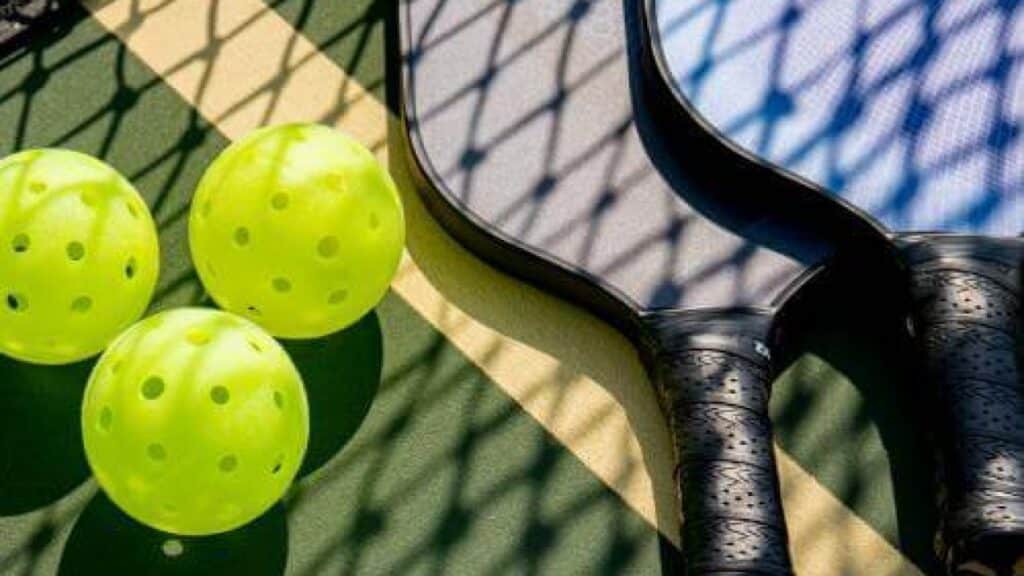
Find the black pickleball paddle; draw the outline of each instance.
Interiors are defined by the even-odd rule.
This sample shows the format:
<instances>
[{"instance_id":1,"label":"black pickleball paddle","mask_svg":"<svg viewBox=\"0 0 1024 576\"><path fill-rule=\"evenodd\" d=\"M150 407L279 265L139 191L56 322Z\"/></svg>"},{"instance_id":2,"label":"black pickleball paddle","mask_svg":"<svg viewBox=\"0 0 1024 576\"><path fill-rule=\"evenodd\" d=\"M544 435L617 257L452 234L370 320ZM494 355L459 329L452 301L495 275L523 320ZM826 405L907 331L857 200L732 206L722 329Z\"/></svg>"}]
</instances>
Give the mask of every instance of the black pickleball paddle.
<instances>
[{"instance_id":1,"label":"black pickleball paddle","mask_svg":"<svg viewBox=\"0 0 1024 576\"><path fill-rule=\"evenodd\" d=\"M891 239L908 271L913 323L923 358L925 388L936 402L933 419L941 472L939 502L943 518L937 549L953 573L1010 574L1015 563L1024 565L1024 393L1018 372L1021 239L1024 220L1024 4L994 0L859 2L844 0L645 0L643 23L650 45L654 75L674 100L682 122L699 122L741 154L791 180L791 184L840 200Z\"/></svg>"},{"instance_id":2,"label":"black pickleball paddle","mask_svg":"<svg viewBox=\"0 0 1024 576\"><path fill-rule=\"evenodd\" d=\"M677 453L686 573L791 574L767 409L773 346L792 296L836 253L840 218L831 203L805 193L788 197L776 173L748 161L705 133L678 134L683 144L667 139L646 109L640 61L639 5L612 0L561 2L519 0L484 2L410 0L401 2L399 23L403 54L402 109L409 153L425 203L454 237L497 266L589 307L630 335L647 364L669 422ZM741 188L745 181L771 191L771 204ZM807 209L820 215L814 226L792 216Z\"/></svg>"}]
</instances>

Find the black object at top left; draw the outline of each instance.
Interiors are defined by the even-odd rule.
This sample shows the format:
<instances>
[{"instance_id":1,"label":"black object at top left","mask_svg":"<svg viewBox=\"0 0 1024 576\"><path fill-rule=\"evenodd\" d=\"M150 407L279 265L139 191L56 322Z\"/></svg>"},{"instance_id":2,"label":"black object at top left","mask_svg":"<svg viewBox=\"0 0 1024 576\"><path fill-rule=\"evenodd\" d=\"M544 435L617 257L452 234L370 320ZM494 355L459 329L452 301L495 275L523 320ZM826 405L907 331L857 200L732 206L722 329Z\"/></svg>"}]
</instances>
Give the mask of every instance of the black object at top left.
<instances>
[{"instance_id":1,"label":"black object at top left","mask_svg":"<svg viewBox=\"0 0 1024 576\"><path fill-rule=\"evenodd\" d=\"M24 42L32 34L44 30L55 21L56 16L63 12L70 0L0 0L0 56Z\"/></svg>"}]
</instances>

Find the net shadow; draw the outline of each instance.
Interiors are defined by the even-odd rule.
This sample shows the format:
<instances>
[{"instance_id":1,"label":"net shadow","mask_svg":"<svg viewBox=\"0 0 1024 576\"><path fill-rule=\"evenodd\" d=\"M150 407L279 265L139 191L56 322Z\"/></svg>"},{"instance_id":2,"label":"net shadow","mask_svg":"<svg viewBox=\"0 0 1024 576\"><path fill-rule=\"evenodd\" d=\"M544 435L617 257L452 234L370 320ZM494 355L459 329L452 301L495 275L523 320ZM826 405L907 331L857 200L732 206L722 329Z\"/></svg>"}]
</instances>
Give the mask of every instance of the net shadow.
<instances>
[{"instance_id":1,"label":"net shadow","mask_svg":"<svg viewBox=\"0 0 1024 576\"><path fill-rule=\"evenodd\" d=\"M73 4L52 32L34 35L29 43L0 55L0 154L35 147L67 147L95 155L119 169L141 192L159 227L162 257L161 277L150 312L186 305L211 304L195 274L188 252L186 223L191 195L206 165L228 144L225 138L146 67L116 37L102 30L81 6ZM72 525L85 500L74 489L88 478L78 421L80 399L94 360L58 367L38 367L5 358L0 367L0 385L11 417L5 419L4 443L10 448L3 453L4 485L0 514L7 539L0 560L1 572L30 571ZM368 412L379 384L383 341L377 316L371 313L350 329L320 340L288 343L316 407L311 416L311 445L303 473L313 472L345 447ZM104 504L94 498L87 510L102 509L74 527L75 536L95 545L107 521L123 526L134 522L103 512ZM104 561L79 549L68 568L75 574L83 560ZM265 547L285 558L287 537ZM188 63L202 62L213 50L192 56ZM148 4L147 10L164 10L165 4ZM137 535L144 529L137 525L127 531ZM142 547L149 540L131 540Z\"/></svg>"},{"instance_id":2,"label":"net shadow","mask_svg":"<svg viewBox=\"0 0 1024 576\"><path fill-rule=\"evenodd\" d=\"M1015 235L1021 230L1024 181L1020 178L1022 157L1020 90L1021 59L1018 4L1013 2L968 2L954 4L925 0L880 4L773 2L750 11L749 3L709 1L685 3L657 2L663 45L678 87L726 135L754 153L815 182L869 212L893 231L922 230ZM742 95L725 88L729 76L747 71L753 80ZM812 30L828 35L826 42Z\"/></svg>"}]
</instances>

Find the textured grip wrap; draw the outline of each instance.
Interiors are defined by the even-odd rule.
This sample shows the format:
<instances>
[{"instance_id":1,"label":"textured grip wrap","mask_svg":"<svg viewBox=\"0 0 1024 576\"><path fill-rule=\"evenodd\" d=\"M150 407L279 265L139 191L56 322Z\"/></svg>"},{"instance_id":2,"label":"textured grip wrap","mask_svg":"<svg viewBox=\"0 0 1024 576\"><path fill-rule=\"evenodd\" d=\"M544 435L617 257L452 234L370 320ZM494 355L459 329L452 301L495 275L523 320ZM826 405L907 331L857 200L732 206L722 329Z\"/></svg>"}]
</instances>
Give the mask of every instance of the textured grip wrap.
<instances>
[{"instance_id":1,"label":"textured grip wrap","mask_svg":"<svg viewBox=\"0 0 1024 576\"><path fill-rule=\"evenodd\" d=\"M770 319L764 315L723 312L716 314L662 314L646 319L652 354L647 361L669 423L677 458L677 482L680 498L684 563L687 575L710 574L792 575L792 571L774 456L768 406L771 365L767 347Z\"/></svg>"},{"instance_id":2,"label":"textured grip wrap","mask_svg":"<svg viewBox=\"0 0 1024 576\"><path fill-rule=\"evenodd\" d=\"M1024 552L1024 393L1018 371L1020 323L1020 259L1024 252L1024 243L1014 240L932 236L913 238L904 249L909 272L914 332L922 355L926 392L937 403L933 414L941 486L938 495L941 518L936 550L945 561L950 573L982 567L980 573L1007 573Z\"/></svg>"}]
</instances>

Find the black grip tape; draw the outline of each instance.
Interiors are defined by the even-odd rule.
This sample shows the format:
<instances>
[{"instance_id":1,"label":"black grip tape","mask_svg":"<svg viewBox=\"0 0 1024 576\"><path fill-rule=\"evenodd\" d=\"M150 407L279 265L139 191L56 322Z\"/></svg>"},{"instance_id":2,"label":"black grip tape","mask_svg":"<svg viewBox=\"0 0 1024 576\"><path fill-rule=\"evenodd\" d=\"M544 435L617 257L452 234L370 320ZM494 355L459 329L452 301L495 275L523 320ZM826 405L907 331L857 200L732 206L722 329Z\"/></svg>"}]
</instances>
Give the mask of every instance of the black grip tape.
<instances>
[{"instance_id":1,"label":"black grip tape","mask_svg":"<svg viewBox=\"0 0 1024 576\"><path fill-rule=\"evenodd\" d=\"M914 330L922 356L925 391L936 403L933 423L941 487L938 493L941 521L937 553L944 559L951 574L974 565L1002 574L1024 555L1024 393L1019 374L1020 294L1020 241L992 241L980 238L954 238L944 241L941 237L925 240L929 248L917 246L910 250L909 268Z\"/></svg>"},{"instance_id":2,"label":"black grip tape","mask_svg":"<svg viewBox=\"0 0 1024 576\"><path fill-rule=\"evenodd\" d=\"M792 569L775 462L768 406L771 365L761 334L700 334L704 327L683 316L674 322L662 319L657 326L652 371L671 430L677 458L677 482L680 498L684 562L687 575L712 574L791 575Z\"/></svg>"}]
</instances>

